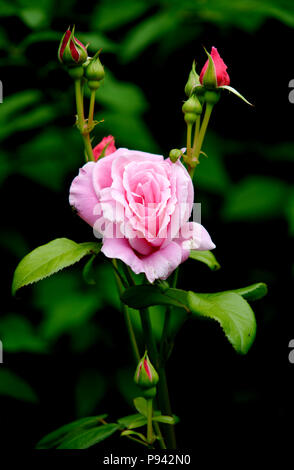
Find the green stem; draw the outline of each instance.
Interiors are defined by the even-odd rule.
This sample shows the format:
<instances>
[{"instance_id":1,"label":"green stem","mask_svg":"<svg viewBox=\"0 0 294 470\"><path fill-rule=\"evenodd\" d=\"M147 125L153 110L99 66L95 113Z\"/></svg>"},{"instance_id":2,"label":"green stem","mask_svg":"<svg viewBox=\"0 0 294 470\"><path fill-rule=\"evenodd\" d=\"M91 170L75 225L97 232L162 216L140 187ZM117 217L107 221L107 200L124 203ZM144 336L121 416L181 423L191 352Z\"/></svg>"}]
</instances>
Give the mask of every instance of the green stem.
<instances>
[{"instance_id":1,"label":"green stem","mask_svg":"<svg viewBox=\"0 0 294 470\"><path fill-rule=\"evenodd\" d=\"M143 333L146 342L148 353L150 356L151 362L154 364L155 368L158 368L159 364L158 358L158 354L156 342L152 331L152 327L149 313L148 309L140 309L139 311L140 315Z\"/></svg>"},{"instance_id":2,"label":"green stem","mask_svg":"<svg viewBox=\"0 0 294 470\"><path fill-rule=\"evenodd\" d=\"M147 441L151 446L153 439L153 431L152 424L153 406L153 402L152 398L148 399L147 400Z\"/></svg>"},{"instance_id":3,"label":"green stem","mask_svg":"<svg viewBox=\"0 0 294 470\"><path fill-rule=\"evenodd\" d=\"M159 442L161 450L162 449L167 449L165 442L160 429L158 422L154 421L153 423L156 433L159 438Z\"/></svg>"},{"instance_id":4,"label":"green stem","mask_svg":"<svg viewBox=\"0 0 294 470\"><path fill-rule=\"evenodd\" d=\"M135 359L135 360L137 364L140 360L140 355L134 331L129 312L128 308L125 304L121 303L122 308L124 315L127 328ZM118 274L117 273L118 269L117 262L114 258L112 261L114 268L114 272L118 289L120 295L122 294L123 290L123 286L120 278Z\"/></svg>"},{"instance_id":5,"label":"green stem","mask_svg":"<svg viewBox=\"0 0 294 470\"><path fill-rule=\"evenodd\" d=\"M196 120L195 129L193 144L192 151L192 155L194 154L196 146L197 140L198 142L200 127L200 116L198 116Z\"/></svg>"},{"instance_id":6,"label":"green stem","mask_svg":"<svg viewBox=\"0 0 294 470\"><path fill-rule=\"evenodd\" d=\"M87 160L95 161L94 156L90 139L88 128L85 121L84 115L83 94L82 87L82 83L81 79L76 79L74 83L75 84L75 88L76 106L78 119L77 126L82 136L86 153Z\"/></svg>"},{"instance_id":7,"label":"green stem","mask_svg":"<svg viewBox=\"0 0 294 470\"><path fill-rule=\"evenodd\" d=\"M209 103L206 103L205 113L204 116L196 144L192 154L193 160L196 164L199 162L199 156L203 142L207 128L211 114L213 108L213 104Z\"/></svg>"},{"instance_id":8,"label":"green stem","mask_svg":"<svg viewBox=\"0 0 294 470\"><path fill-rule=\"evenodd\" d=\"M163 414L166 415L172 416L172 412L171 407L169 395L166 374L165 369L162 365L159 370L159 384L158 382L159 401L160 409ZM168 449L176 449L176 439L174 425L164 425L164 427L167 439Z\"/></svg>"},{"instance_id":9,"label":"green stem","mask_svg":"<svg viewBox=\"0 0 294 470\"><path fill-rule=\"evenodd\" d=\"M193 124L189 123L187 125L187 152L188 162L191 156L191 154L192 148L191 150L192 133L192 125Z\"/></svg>"},{"instance_id":10,"label":"green stem","mask_svg":"<svg viewBox=\"0 0 294 470\"><path fill-rule=\"evenodd\" d=\"M88 124L89 129L91 129L92 125L93 125L94 115L95 100L96 96L96 90L91 90L90 103L89 109Z\"/></svg>"}]
</instances>

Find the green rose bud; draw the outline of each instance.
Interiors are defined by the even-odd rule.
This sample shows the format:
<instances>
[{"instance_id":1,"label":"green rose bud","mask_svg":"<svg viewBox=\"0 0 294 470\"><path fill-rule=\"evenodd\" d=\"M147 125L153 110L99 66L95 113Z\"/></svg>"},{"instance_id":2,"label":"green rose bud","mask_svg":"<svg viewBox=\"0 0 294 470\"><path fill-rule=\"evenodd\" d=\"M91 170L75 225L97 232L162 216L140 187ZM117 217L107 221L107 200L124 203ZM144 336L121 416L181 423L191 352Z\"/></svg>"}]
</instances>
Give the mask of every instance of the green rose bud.
<instances>
[{"instance_id":1,"label":"green rose bud","mask_svg":"<svg viewBox=\"0 0 294 470\"><path fill-rule=\"evenodd\" d=\"M201 86L199 79L199 76L196 71L195 67L196 65L194 60L193 62L191 72L190 72L188 80L185 87L185 92L188 98L189 97L190 97L195 88Z\"/></svg>"},{"instance_id":2,"label":"green rose bud","mask_svg":"<svg viewBox=\"0 0 294 470\"><path fill-rule=\"evenodd\" d=\"M194 93L183 105L182 107L182 111L186 114L187 113L192 113L198 115L200 115L202 112L202 106L198 98Z\"/></svg>"},{"instance_id":3,"label":"green rose bud","mask_svg":"<svg viewBox=\"0 0 294 470\"><path fill-rule=\"evenodd\" d=\"M174 164L183 154L183 152L179 149L172 149L169 154L170 161L171 160ZM160 284L163 285L163 282ZM169 287L167 284L167 288Z\"/></svg>"},{"instance_id":4,"label":"green rose bud","mask_svg":"<svg viewBox=\"0 0 294 470\"><path fill-rule=\"evenodd\" d=\"M104 68L99 58L99 55L101 51L101 48L95 55L92 59L90 59L89 63L85 69L85 76L88 80L88 84L89 88L94 90L98 88L100 85L100 81L104 79L105 75Z\"/></svg>"}]
</instances>

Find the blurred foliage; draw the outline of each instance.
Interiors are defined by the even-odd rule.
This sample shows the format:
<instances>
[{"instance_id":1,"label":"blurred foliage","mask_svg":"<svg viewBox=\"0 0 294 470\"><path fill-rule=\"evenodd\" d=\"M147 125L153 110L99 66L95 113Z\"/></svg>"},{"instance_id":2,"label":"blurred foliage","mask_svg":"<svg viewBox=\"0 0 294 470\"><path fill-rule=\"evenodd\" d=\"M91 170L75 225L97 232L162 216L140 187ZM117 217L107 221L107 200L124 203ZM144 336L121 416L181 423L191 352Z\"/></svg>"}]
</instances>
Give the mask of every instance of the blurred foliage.
<instances>
[{"instance_id":1,"label":"blurred foliage","mask_svg":"<svg viewBox=\"0 0 294 470\"><path fill-rule=\"evenodd\" d=\"M10 291L13 270L21 258L30 250L59 236L92 241L92 231L70 213L67 197L69 184L83 162L82 144L75 126L72 84L57 60L58 42L68 24L76 24L79 39L89 43L90 54L103 47L101 58L106 70L106 81L97 93L97 120L104 120L95 128L94 145L109 133L115 136L117 146L167 154L170 148L185 146L184 124L181 114L184 84L196 52L203 55L197 59L198 68L205 58L199 45L217 45L215 38L226 47L224 57L235 80L241 80L240 92L246 92L247 84L256 101L256 110L249 111L228 95L214 112L211 127L204 144L208 158L202 157L196 176L196 201L202 201L204 222L217 240L218 252L224 274L196 274L187 261L191 274L186 282L201 285L208 280L215 289L233 288L238 276L246 283L269 279L273 289L280 287L275 261L284 273L292 262L288 254L275 253L276 239L270 237L278 225L284 228L281 245L287 250L294 234L294 194L289 175L293 174L294 144L286 131L286 121L275 117L286 116L288 76L283 75L283 93L278 88L280 77L274 74L277 47L271 37L271 51L263 50L259 43L266 25L293 34L294 12L292 0L169 0L101 0L85 6L76 0L57 2L53 0L0 0L0 65L4 99L0 106L0 187L4 210L0 240L3 256L1 268L7 290L3 298L0 320L0 335L4 350L4 364L0 366L0 396L12 398L7 403L8 416L16 399L30 403L32 408L23 411L23 419L36 421L41 412L42 424L27 439L27 445L33 445L48 429L46 420L53 416L52 429L57 427L54 419L61 423L96 412L109 412L110 402L116 403L118 390L129 405L138 392L132 381L131 354L119 309L119 302L111 266L101 255L94 259L85 284L81 271L86 261L81 261L77 268L60 273L22 292L13 301ZM281 306L270 297L266 310L257 321L274 322ZM157 337L161 334L163 323L162 307L153 307L152 320ZM55 360L55 366L68 354L67 363L56 370L48 365L48 373L43 372L43 361ZM131 311L133 323L139 334L142 328L137 312ZM66 409L50 402L52 393L57 403L67 396ZM206 345L206 334L200 325L198 340ZM184 350L190 354L189 341L181 339ZM280 62L285 65L290 50L289 46ZM184 356L179 376L187 370ZM268 127L271 121L275 126L263 132L260 123ZM235 37L247 44L239 50ZM229 252L239 249L238 262ZM273 112L273 82L276 102ZM270 78L265 77L266 68L270 68ZM242 395L241 391L233 390L232 395ZM226 271L226 265L232 269L233 274ZM252 254L255 242L260 244ZM285 45L281 36L280 49ZM254 62L254 73L249 67Z\"/></svg>"}]
</instances>

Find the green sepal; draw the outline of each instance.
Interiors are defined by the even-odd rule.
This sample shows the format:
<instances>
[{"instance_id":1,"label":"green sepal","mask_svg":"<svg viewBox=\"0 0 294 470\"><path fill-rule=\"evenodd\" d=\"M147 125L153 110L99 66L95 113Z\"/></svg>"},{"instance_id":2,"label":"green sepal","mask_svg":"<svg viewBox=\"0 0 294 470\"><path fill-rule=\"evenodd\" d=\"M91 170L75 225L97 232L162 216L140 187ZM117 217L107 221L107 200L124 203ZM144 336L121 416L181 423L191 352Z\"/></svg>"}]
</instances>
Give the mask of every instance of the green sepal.
<instances>
[{"instance_id":1,"label":"green sepal","mask_svg":"<svg viewBox=\"0 0 294 470\"><path fill-rule=\"evenodd\" d=\"M208 62L209 60L208 66L203 76L202 83L204 87L211 88L217 88L217 81L216 72L213 60L210 54L209 54L205 48L204 49L208 57Z\"/></svg>"},{"instance_id":2,"label":"green sepal","mask_svg":"<svg viewBox=\"0 0 294 470\"><path fill-rule=\"evenodd\" d=\"M185 87L185 93L187 96L189 98L193 92L194 88L200 85L201 86L199 79L199 76L196 71L196 64L194 59L192 66L192 68L190 72L188 80Z\"/></svg>"},{"instance_id":3,"label":"green sepal","mask_svg":"<svg viewBox=\"0 0 294 470\"><path fill-rule=\"evenodd\" d=\"M255 106L247 100L244 96L240 94L237 90L232 87L228 85L222 85L224 86L220 86L219 89L223 89L228 90L228 91L233 93L238 97L244 101L246 103L251 106Z\"/></svg>"}]
</instances>

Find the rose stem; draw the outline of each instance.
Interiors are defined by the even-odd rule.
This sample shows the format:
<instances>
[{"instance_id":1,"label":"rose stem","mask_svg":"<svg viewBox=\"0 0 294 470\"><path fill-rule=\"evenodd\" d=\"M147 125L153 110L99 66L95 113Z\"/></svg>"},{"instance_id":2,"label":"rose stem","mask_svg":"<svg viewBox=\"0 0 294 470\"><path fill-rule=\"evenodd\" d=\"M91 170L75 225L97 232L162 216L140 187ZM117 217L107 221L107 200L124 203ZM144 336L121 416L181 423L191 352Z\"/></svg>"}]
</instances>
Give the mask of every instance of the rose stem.
<instances>
[{"instance_id":1,"label":"rose stem","mask_svg":"<svg viewBox=\"0 0 294 470\"><path fill-rule=\"evenodd\" d=\"M88 124L89 129L91 129L92 124L93 126L94 112L95 102L96 94L96 90L91 90L90 103L89 109Z\"/></svg>"},{"instance_id":2,"label":"rose stem","mask_svg":"<svg viewBox=\"0 0 294 470\"><path fill-rule=\"evenodd\" d=\"M136 364L140 361L140 354L135 335L130 316L129 311L127 306L121 302L121 307L123 311L127 328L130 340L132 347L135 360ZM120 295L122 294L123 290L123 286L121 280L118 275L116 271L118 270L117 262L114 258L112 261L114 269L114 272L118 290Z\"/></svg>"},{"instance_id":3,"label":"rose stem","mask_svg":"<svg viewBox=\"0 0 294 470\"><path fill-rule=\"evenodd\" d=\"M90 139L89 133L85 125L83 99L82 84L81 79L75 79L75 88L76 104L78 119L78 128L82 136L87 157L87 161L89 159L95 161L94 157Z\"/></svg>"},{"instance_id":4,"label":"rose stem","mask_svg":"<svg viewBox=\"0 0 294 470\"><path fill-rule=\"evenodd\" d=\"M192 131L192 125L193 124L189 123L187 125L187 152L188 160L190 159L191 153L191 149Z\"/></svg>"},{"instance_id":5,"label":"rose stem","mask_svg":"<svg viewBox=\"0 0 294 470\"><path fill-rule=\"evenodd\" d=\"M198 160L202 145L207 128L211 114L213 108L213 104L209 103L206 103L205 113L199 133L198 139L196 143L195 150L193 146L193 157L196 161Z\"/></svg>"},{"instance_id":6,"label":"rose stem","mask_svg":"<svg viewBox=\"0 0 294 470\"><path fill-rule=\"evenodd\" d=\"M198 141L200 128L200 116L198 116L196 120L195 131L192 150L192 155L193 155L195 150L197 141Z\"/></svg>"},{"instance_id":7,"label":"rose stem","mask_svg":"<svg viewBox=\"0 0 294 470\"><path fill-rule=\"evenodd\" d=\"M153 435L152 421L153 411L153 402L152 398L148 398L150 399L147 399L147 440L148 444L152 445Z\"/></svg>"}]
</instances>

